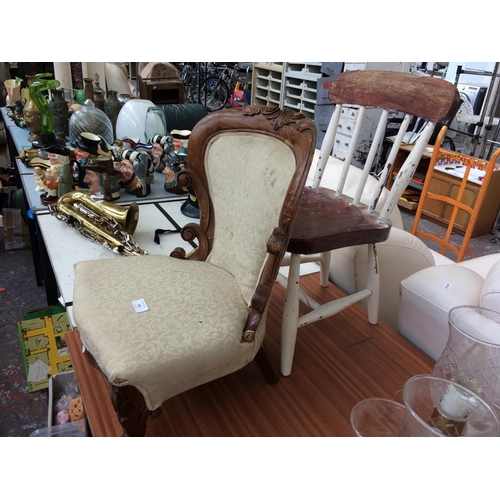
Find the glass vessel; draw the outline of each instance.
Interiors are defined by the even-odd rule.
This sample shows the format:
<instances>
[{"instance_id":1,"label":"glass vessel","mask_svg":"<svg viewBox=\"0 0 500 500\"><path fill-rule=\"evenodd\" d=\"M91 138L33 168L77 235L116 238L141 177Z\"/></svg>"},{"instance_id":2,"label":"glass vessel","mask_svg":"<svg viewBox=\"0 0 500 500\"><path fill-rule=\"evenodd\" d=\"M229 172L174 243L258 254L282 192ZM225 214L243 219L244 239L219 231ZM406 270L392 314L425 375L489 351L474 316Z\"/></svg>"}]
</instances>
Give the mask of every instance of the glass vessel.
<instances>
[{"instance_id":1,"label":"glass vessel","mask_svg":"<svg viewBox=\"0 0 500 500\"><path fill-rule=\"evenodd\" d=\"M403 386L403 405L391 400L380 398L368 398L359 403L351 410L351 424L357 436L362 437L494 437L499 435L500 429L499 419L492 407L474 392L456 382L431 375L418 375L409 379Z\"/></svg>"},{"instance_id":2,"label":"glass vessel","mask_svg":"<svg viewBox=\"0 0 500 500\"><path fill-rule=\"evenodd\" d=\"M358 437L397 437L403 424L406 412L405 406L392 400L374 397L366 399L358 402L351 412L351 424L355 432Z\"/></svg>"},{"instance_id":3,"label":"glass vessel","mask_svg":"<svg viewBox=\"0 0 500 500\"><path fill-rule=\"evenodd\" d=\"M75 146L80 140L80 134L83 132L88 132L100 136L110 145L114 142L113 126L108 116L102 111L94 106L93 102L89 101L89 102L73 113L70 118L69 125L69 136L71 145Z\"/></svg>"},{"instance_id":4,"label":"glass vessel","mask_svg":"<svg viewBox=\"0 0 500 500\"><path fill-rule=\"evenodd\" d=\"M145 120L144 131L145 140L148 144L155 135L165 136L167 132L166 121L164 113L162 108L154 106L148 108L146 114Z\"/></svg>"},{"instance_id":5,"label":"glass vessel","mask_svg":"<svg viewBox=\"0 0 500 500\"><path fill-rule=\"evenodd\" d=\"M500 418L500 313L484 308L473 306L459 306L451 310L449 314L449 335L447 344L442 354L437 361L433 371L433 375L456 381L480 395L486 401L490 404Z\"/></svg>"},{"instance_id":6,"label":"glass vessel","mask_svg":"<svg viewBox=\"0 0 500 500\"><path fill-rule=\"evenodd\" d=\"M403 397L406 409L406 415L398 437L491 437L498 436L500 429L500 424L497 416L492 407L474 392L453 381L429 375L418 375L408 379L403 388Z\"/></svg>"}]
</instances>

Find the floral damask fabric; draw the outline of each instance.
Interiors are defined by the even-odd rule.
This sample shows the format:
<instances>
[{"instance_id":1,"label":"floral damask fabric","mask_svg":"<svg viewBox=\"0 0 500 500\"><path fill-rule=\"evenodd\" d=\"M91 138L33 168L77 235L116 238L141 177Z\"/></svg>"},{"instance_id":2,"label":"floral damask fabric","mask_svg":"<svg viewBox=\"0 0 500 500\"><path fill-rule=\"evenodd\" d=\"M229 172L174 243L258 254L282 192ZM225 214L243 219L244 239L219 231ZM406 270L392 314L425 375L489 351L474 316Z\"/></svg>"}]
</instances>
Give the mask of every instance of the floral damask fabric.
<instances>
[{"instance_id":1,"label":"floral damask fabric","mask_svg":"<svg viewBox=\"0 0 500 500\"><path fill-rule=\"evenodd\" d=\"M253 359L255 343L241 343L241 336L248 313L247 305L233 277L225 270L205 262L184 261L165 256L148 256L102 259L97 267L94 261L81 262L75 265L74 314L83 344L92 354L111 382L118 385L131 384L141 390L150 409L156 409L165 400L188 389L236 370ZM144 299L149 310L136 313L132 301Z\"/></svg>"},{"instance_id":2,"label":"floral damask fabric","mask_svg":"<svg viewBox=\"0 0 500 500\"><path fill-rule=\"evenodd\" d=\"M75 266L74 315L83 344L90 351L109 380L116 385L133 385L141 391L150 410L154 410L172 396L240 369L252 360L260 347L265 333L265 312L252 342L242 342L242 336L248 316L250 302L267 258L267 242L278 222L283 202L295 168L295 158L289 146L279 140L257 133L251 134L239 132L226 134L211 141L207 147L205 161L208 183L215 214L214 245L205 263L152 255L81 262ZM143 299L149 310L139 313L135 311L132 302Z\"/></svg>"},{"instance_id":3,"label":"floral damask fabric","mask_svg":"<svg viewBox=\"0 0 500 500\"><path fill-rule=\"evenodd\" d=\"M249 303L266 257L266 244L273 230L277 226L282 205L286 192L295 169L295 160L291 149L282 142L276 139L256 134L233 133L217 138L208 145L206 156L207 174L216 216L216 225L214 237L214 245L208 261L227 269L233 274L240 285L245 298ZM228 151L237 151L239 155L228 155Z\"/></svg>"}]
</instances>

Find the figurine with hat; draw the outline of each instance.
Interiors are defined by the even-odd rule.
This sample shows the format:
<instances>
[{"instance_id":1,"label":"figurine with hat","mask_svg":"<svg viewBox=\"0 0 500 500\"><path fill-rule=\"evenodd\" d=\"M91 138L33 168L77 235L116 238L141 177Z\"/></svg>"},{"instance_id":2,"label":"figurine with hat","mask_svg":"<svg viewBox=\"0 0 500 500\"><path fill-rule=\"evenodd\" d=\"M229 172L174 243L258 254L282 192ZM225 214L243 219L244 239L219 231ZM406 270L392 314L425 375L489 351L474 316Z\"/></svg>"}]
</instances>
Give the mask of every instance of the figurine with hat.
<instances>
[{"instance_id":1,"label":"figurine with hat","mask_svg":"<svg viewBox=\"0 0 500 500\"><path fill-rule=\"evenodd\" d=\"M79 187L87 190L89 186L85 183L84 179L86 175L86 171L85 168L90 159L97 158L99 157L98 147L101 139L98 135L88 132L82 132L76 145L74 153L76 158L73 175L77 181Z\"/></svg>"},{"instance_id":2,"label":"figurine with hat","mask_svg":"<svg viewBox=\"0 0 500 500\"><path fill-rule=\"evenodd\" d=\"M40 197L42 204L48 205L56 202L61 195L73 190L74 186L73 178L70 165L70 149L55 143L46 146L40 149L40 154L48 158L50 165L43 173L40 179L46 187Z\"/></svg>"},{"instance_id":3,"label":"figurine with hat","mask_svg":"<svg viewBox=\"0 0 500 500\"><path fill-rule=\"evenodd\" d=\"M113 191L111 179L119 177L119 171L114 168L114 163L113 159L105 156L99 156L96 158L90 158L86 164L85 170L86 174L84 180L89 187L89 190L92 195L97 198L102 198L107 201L113 201L117 199Z\"/></svg>"}]
</instances>

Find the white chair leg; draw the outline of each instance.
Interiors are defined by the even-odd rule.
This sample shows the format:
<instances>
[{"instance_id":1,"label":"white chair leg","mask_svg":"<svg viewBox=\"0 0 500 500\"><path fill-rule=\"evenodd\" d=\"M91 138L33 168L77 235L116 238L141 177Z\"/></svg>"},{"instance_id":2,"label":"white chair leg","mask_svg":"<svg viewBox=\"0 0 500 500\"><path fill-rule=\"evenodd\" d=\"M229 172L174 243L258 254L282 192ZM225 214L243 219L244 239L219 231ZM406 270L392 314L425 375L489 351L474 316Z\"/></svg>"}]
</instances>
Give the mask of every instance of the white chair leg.
<instances>
[{"instance_id":1,"label":"white chair leg","mask_svg":"<svg viewBox=\"0 0 500 500\"><path fill-rule=\"evenodd\" d=\"M299 304L299 290L300 268L300 254L292 254L290 260L288 280L282 320L281 335L281 374L288 377L291 373L298 326Z\"/></svg>"},{"instance_id":2,"label":"white chair leg","mask_svg":"<svg viewBox=\"0 0 500 500\"><path fill-rule=\"evenodd\" d=\"M367 303L368 321L372 324L377 324L378 320L380 292L380 276L378 266L377 253L377 249L375 244L371 245L367 245L368 256L367 257L367 286L371 293L367 298Z\"/></svg>"},{"instance_id":3,"label":"white chair leg","mask_svg":"<svg viewBox=\"0 0 500 500\"><path fill-rule=\"evenodd\" d=\"M331 259L331 251L327 252L321 253L321 257L319 262L320 266L320 285L323 287L328 287L329 271Z\"/></svg>"}]
</instances>

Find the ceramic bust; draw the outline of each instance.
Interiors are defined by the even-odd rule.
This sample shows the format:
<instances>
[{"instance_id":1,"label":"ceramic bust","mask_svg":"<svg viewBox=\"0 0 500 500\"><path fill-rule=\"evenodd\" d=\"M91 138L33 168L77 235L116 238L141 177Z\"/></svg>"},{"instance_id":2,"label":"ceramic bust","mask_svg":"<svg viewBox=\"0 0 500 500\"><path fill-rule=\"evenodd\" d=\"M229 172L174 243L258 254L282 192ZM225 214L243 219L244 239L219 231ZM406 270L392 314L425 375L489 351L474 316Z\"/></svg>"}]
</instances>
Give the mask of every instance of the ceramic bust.
<instances>
[{"instance_id":1,"label":"ceramic bust","mask_svg":"<svg viewBox=\"0 0 500 500\"><path fill-rule=\"evenodd\" d=\"M144 197L149 195L151 191L150 182L150 171L152 164L152 160L149 153L136 151L129 149L124 149L122 153L122 169L125 173L131 164L132 166L132 170L140 184L141 189L135 191L135 195L139 197ZM126 163L128 159L129 164Z\"/></svg>"},{"instance_id":2,"label":"ceramic bust","mask_svg":"<svg viewBox=\"0 0 500 500\"><path fill-rule=\"evenodd\" d=\"M74 152L76 159L75 163L73 166L73 174L78 183L79 187L85 189L89 187L85 181L86 173L85 167L90 159L99 157L98 146L100 141L100 137L94 134L87 132L82 132L78 141Z\"/></svg>"},{"instance_id":3,"label":"ceramic bust","mask_svg":"<svg viewBox=\"0 0 500 500\"><path fill-rule=\"evenodd\" d=\"M45 170L42 177L38 179L38 183L42 181L46 188L40 197L42 204L50 204L56 202L59 197L73 189L73 179L70 166L70 150L64 147L57 145L50 145L42 149L47 155L50 162L50 167Z\"/></svg>"}]
</instances>

